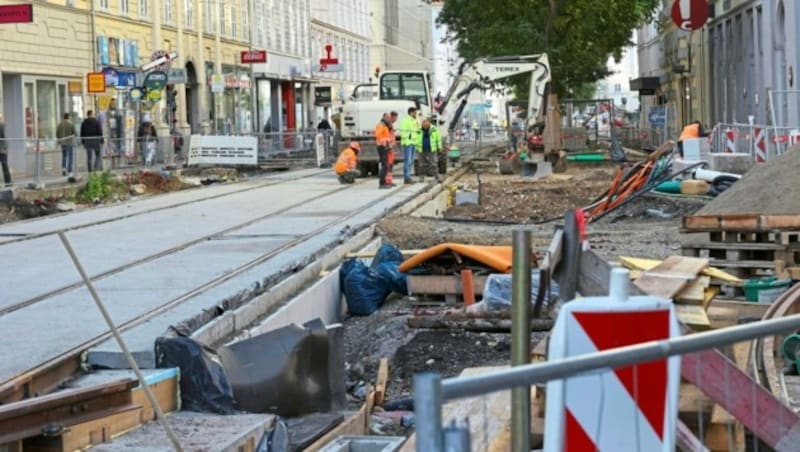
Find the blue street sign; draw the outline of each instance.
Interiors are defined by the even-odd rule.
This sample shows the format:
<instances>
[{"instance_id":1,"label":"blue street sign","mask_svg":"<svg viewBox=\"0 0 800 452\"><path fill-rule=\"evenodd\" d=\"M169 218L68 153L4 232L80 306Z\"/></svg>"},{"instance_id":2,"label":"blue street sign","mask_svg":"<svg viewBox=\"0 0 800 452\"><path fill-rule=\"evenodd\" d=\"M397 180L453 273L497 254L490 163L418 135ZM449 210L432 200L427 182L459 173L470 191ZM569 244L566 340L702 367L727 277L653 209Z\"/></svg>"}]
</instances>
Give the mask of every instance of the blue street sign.
<instances>
[{"instance_id":1,"label":"blue street sign","mask_svg":"<svg viewBox=\"0 0 800 452\"><path fill-rule=\"evenodd\" d=\"M652 127L661 128L665 127L667 119L667 111L666 107L662 106L656 107L651 107L649 111L648 118L649 122Z\"/></svg>"}]
</instances>

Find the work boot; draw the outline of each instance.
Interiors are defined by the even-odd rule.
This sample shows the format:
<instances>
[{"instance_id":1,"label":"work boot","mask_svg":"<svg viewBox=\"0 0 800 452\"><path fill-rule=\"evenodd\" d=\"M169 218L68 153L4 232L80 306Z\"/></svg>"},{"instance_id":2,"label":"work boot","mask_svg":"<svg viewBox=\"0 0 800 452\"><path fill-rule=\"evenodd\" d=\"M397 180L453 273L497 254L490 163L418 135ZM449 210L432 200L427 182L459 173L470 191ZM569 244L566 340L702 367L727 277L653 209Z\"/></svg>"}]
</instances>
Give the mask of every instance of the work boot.
<instances>
[{"instance_id":1,"label":"work boot","mask_svg":"<svg viewBox=\"0 0 800 452\"><path fill-rule=\"evenodd\" d=\"M404 184L409 185L414 183L412 179L410 178L404 180Z\"/></svg>"}]
</instances>

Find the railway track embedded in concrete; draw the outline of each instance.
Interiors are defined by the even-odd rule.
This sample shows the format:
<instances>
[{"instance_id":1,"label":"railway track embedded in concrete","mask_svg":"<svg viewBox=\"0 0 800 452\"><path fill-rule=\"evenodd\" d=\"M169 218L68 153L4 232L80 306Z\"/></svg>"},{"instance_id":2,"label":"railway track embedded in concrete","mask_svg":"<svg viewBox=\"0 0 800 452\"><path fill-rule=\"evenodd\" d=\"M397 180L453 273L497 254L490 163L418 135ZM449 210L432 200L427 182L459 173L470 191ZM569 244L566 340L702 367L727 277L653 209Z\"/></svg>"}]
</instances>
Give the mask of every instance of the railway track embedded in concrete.
<instances>
[{"instance_id":1,"label":"railway track embedded in concrete","mask_svg":"<svg viewBox=\"0 0 800 452\"><path fill-rule=\"evenodd\" d=\"M51 235L56 235L60 232L67 232L126 219L146 214L179 207L232 195L260 189L267 187L283 184L328 173L329 168L311 173L288 178L272 178L268 176L260 183L242 186L236 189L180 202L151 208L90 222L83 223L70 227L62 228L40 233L15 233L5 234L0 231L0 247L14 243L43 237ZM14 228L37 221L41 221L44 217L38 217L13 223ZM111 209L119 205L95 206L94 209ZM144 199L140 199L132 202L146 201ZM55 218L52 214L46 218ZM181 193L188 193L188 190Z\"/></svg>"},{"instance_id":2,"label":"railway track embedded in concrete","mask_svg":"<svg viewBox=\"0 0 800 452\"><path fill-rule=\"evenodd\" d=\"M108 339L113 335L108 331L68 350L56 357L12 378L0 382L0 404L32 396L39 392L48 390L80 369L80 355L90 348ZM306 233L248 261L224 274L190 290L128 321L117 325L118 329L122 332L141 324L199 294L215 287L241 274L291 248L304 242L330 228L357 215L363 210L376 205L395 195L406 187L400 187L372 200L361 209L336 217L310 232ZM251 220L236 227L227 229L180 246L158 253L159 257L232 230L239 229L255 222ZM155 255L146 259L92 277L93 282L99 279L154 259ZM298 207L311 201L307 200L258 218L258 221ZM63 291L82 286L82 281L50 293L45 297L36 297L40 301ZM336 194L354 186L346 185L329 192L325 196ZM356 183L375 183L372 179ZM26 306L30 306L34 301L28 300ZM39 379L32 386L31 382L35 379ZM16 306L16 310L26 307Z\"/></svg>"}]
</instances>

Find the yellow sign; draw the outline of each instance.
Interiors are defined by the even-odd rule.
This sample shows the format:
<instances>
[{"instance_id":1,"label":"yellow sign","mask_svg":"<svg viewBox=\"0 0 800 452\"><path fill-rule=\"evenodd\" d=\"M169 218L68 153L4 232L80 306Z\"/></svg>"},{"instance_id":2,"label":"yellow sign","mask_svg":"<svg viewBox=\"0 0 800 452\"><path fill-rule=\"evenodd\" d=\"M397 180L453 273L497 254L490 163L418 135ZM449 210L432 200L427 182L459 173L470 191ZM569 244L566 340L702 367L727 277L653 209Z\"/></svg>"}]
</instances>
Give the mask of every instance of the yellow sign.
<instances>
[{"instance_id":1,"label":"yellow sign","mask_svg":"<svg viewBox=\"0 0 800 452\"><path fill-rule=\"evenodd\" d=\"M98 109L101 111L105 111L109 109L113 101L113 97L109 96L101 96L97 98Z\"/></svg>"},{"instance_id":2,"label":"yellow sign","mask_svg":"<svg viewBox=\"0 0 800 452\"><path fill-rule=\"evenodd\" d=\"M87 89L88 93L92 94L103 93L106 91L105 74L101 72L95 73L87 73Z\"/></svg>"},{"instance_id":3,"label":"yellow sign","mask_svg":"<svg viewBox=\"0 0 800 452\"><path fill-rule=\"evenodd\" d=\"M68 91L70 95L78 95L82 94L82 82L80 81L68 81Z\"/></svg>"}]
</instances>

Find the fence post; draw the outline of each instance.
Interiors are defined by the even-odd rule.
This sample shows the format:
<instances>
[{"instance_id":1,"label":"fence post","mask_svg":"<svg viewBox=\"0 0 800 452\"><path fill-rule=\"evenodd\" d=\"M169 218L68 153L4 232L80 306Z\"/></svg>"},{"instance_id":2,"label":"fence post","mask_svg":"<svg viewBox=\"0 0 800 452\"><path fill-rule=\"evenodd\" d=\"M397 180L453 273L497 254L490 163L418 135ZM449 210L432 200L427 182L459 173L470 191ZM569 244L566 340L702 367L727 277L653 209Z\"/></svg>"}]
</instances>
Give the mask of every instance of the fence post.
<instances>
[{"instance_id":1,"label":"fence post","mask_svg":"<svg viewBox=\"0 0 800 452\"><path fill-rule=\"evenodd\" d=\"M40 139L38 133L35 142L35 159L34 178L34 182L35 188L40 188L41 168L41 160Z\"/></svg>"},{"instance_id":2,"label":"fence post","mask_svg":"<svg viewBox=\"0 0 800 452\"><path fill-rule=\"evenodd\" d=\"M442 417L441 413L442 405L442 394L441 375L433 373L422 373L414 376L413 384L414 388L414 401L416 433L416 452L443 452Z\"/></svg>"},{"instance_id":3,"label":"fence post","mask_svg":"<svg viewBox=\"0 0 800 452\"><path fill-rule=\"evenodd\" d=\"M531 264L531 230L515 230L513 234L512 299L512 367L530 364ZM511 414L512 450L517 451L530 451L530 387L523 386L512 389L512 410Z\"/></svg>"}]
</instances>

